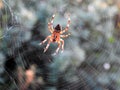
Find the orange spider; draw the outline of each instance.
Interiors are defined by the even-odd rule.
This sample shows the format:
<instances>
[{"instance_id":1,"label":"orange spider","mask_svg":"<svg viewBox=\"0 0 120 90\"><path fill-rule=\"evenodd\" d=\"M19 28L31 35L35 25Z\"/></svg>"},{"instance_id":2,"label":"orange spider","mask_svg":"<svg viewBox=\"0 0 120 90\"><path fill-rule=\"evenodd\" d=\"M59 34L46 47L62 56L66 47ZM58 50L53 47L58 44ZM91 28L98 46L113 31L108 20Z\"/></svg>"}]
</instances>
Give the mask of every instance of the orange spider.
<instances>
[{"instance_id":1,"label":"orange spider","mask_svg":"<svg viewBox=\"0 0 120 90\"><path fill-rule=\"evenodd\" d=\"M70 21L70 17L68 17L68 20L66 28L63 30L62 29L62 28L59 23L54 29L53 24L53 22L55 15L53 15L51 20L48 24L48 29L51 33L51 35L47 36L46 39L41 42L40 45L44 44L48 39L48 43L46 47L45 49L44 47L44 52L46 52L51 42L56 43L58 43L58 48L56 50L55 54L57 54L61 46L62 46L62 51L63 53L64 47L64 40L60 38L65 38L69 36L71 34L69 33L65 35L60 35L66 32L67 30L68 32ZM62 42L62 45L61 44Z\"/></svg>"}]
</instances>

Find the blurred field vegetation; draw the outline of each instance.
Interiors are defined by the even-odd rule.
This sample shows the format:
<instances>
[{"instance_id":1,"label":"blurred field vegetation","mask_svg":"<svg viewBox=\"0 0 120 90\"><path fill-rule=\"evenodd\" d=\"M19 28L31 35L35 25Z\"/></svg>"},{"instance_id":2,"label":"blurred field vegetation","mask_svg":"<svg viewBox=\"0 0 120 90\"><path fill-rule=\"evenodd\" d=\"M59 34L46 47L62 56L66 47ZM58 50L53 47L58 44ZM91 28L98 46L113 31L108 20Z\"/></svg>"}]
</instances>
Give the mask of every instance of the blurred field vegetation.
<instances>
[{"instance_id":1,"label":"blurred field vegetation","mask_svg":"<svg viewBox=\"0 0 120 90\"><path fill-rule=\"evenodd\" d=\"M120 1L118 0L0 0L0 90L120 90L120 58ZM68 32L70 32L71 36L65 39L64 38L65 44L65 48L64 52L59 54L55 56L52 55L57 48L57 44L52 43L46 53L43 53L43 50L46 44L40 46L39 43L47 37L50 33L47 25L53 13L57 14L54 21L54 28L58 23L61 24L63 29L65 28L67 21L66 15L70 13L71 20L71 24Z\"/></svg>"}]
</instances>

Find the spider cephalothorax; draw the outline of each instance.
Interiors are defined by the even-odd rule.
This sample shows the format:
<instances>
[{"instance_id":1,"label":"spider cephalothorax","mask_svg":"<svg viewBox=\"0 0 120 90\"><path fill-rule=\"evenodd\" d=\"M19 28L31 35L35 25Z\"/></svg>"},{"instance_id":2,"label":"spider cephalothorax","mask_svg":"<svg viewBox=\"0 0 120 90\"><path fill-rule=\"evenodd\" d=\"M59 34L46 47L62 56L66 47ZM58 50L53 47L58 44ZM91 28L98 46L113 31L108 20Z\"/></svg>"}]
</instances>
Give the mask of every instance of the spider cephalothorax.
<instances>
[{"instance_id":1,"label":"spider cephalothorax","mask_svg":"<svg viewBox=\"0 0 120 90\"><path fill-rule=\"evenodd\" d=\"M57 48L55 53L56 55L61 47L62 49L62 53L64 49L64 40L60 38L65 38L69 36L70 34L69 33L65 35L62 34L65 33L67 30L68 32L70 21L70 17L68 17L68 20L66 28L63 30L62 29L62 28L59 23L54 29L53 26L53 22L55 15L53 15L51 20L52 21L48 23L48 29L51 33L51 35L47 36L46 39L41 42L40 45L43 44L48 40L48 43L45 49L44 48L44 52L46 52L51 42L55 42L58 43L58 48Z\"/></svg>"},{"instance_id":2,"label":"spider cephalothorax","mask_svg":"<svg viewBox=\"0 0 120 90\"><path fill-rule=\"evenodd\" d=\"M58 24L54 29L55 31L59 33L62 29L61 28L60 24Z\"/></svg>"}]
</instances>

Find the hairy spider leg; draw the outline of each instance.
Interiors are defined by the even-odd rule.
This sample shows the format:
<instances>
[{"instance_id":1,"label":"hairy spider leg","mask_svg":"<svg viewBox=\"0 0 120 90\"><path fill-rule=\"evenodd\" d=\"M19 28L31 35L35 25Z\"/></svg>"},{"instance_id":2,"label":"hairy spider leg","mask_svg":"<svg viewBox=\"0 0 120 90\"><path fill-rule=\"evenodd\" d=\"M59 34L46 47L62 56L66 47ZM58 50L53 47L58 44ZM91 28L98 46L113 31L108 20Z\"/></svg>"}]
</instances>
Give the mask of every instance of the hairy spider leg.
<instances>
[{"instance_id":1,"label":"hairy spider leg","mask_svg":"<svg viewBox=\"0 0 120 90\"><path fill-rule=\"evenodd\" d=\"M48 29L52 34L54 30L53 27L53 21L55 17L55 13L54 15L53 13L52 18L50 22L48 22Z\"/></svg>"},{"instance_id":2,"label":"hairy spider leg","mask_svg":"<svg viewBox=\"0 0 120 90\"><path fill-rule=\"evenodd\" d=\"M41 45L45 43L51 36L49 36L45 38L39 45Z\"/></svg>"},{"instance_id":3,"label":"hairy spider leg","mask_svg":"<svg viewBox=\"0 0 120 90\"><path fill-rule=\"evenodd\" d=\"M56 42L58 43L58 46L54 54L55 56L57 54L61 46L61 43L60 42Z\"/></svg>"},{"instance_id":4,"label":"hairy spider leg","mask_svg":"<svg viewBox=\"0 0 120 90\"><path fill-rule=\"evenodd\" d=\"M44 49L44 54L46 52L50 45L51 42L50 39L47 45Z\"/></svg>"},{"instance_id":5,"label":"hairy spider leg","mask_svg":"<svg viewBox=\"0 0 120 90\"><path fill-rule=\"evenodd\" d=\"M64 40L60 39L60 40L62 44L62 51L61 52L65 51L64 50Z\"/></svg>"},{"instance_id":6,"label":"hairy spider leg","mask_svg":"<svg viewBox=\"0 0 120 90\"><path fill-rule=\"evenodd\" d=\"M69 36L70 35L72 34L69 33L65 35L60 35L60 37L65 38Z\"/></svg>"},{"instance_id":7,"label":"hairy spider leg","mask_svg":"<svg viewBox=\"0 0 120 90\"><path fill-rule=\"evenodd\" d=\"M70 16L68 16L68 19L66 28L62 31L61 30L61 34L66 33L64 32L68 31L70 25L71 19L70 21Z\"/></svg>"}]
</instances>

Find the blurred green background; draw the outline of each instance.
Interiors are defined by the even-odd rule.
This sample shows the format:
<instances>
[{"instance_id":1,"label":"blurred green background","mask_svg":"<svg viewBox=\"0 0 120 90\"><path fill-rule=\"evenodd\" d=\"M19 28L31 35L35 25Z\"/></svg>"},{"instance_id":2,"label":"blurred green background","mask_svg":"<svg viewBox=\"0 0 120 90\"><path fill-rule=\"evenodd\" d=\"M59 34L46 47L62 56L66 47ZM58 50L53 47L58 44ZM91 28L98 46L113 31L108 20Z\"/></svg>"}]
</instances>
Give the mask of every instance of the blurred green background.
<instances>
[{"instance_id":1,"label":"blurred green background","mask_svg":"<svg viewBox=\"0 0 120 90\"><path fill-rule=\"evenodd\" d=\"M0 0L0 90L120 90L120 38L120 0ZM51 18L55 12L56 16L54 22L54 28L57 24L61 25L63 29L66 27L67 21L66 17L68 13L70 14L71 22L69 30L71 34L68 38L64 39L65 43L65 49L63 53L59 52L56 56L52 55L55 51L57 47L57 44L52 43L46 53L42 53L47 43L40 46L39 43L47 37L50 33L47 25Z\"/></svg>"}]
</instances>

